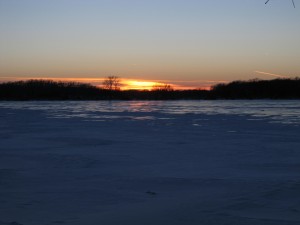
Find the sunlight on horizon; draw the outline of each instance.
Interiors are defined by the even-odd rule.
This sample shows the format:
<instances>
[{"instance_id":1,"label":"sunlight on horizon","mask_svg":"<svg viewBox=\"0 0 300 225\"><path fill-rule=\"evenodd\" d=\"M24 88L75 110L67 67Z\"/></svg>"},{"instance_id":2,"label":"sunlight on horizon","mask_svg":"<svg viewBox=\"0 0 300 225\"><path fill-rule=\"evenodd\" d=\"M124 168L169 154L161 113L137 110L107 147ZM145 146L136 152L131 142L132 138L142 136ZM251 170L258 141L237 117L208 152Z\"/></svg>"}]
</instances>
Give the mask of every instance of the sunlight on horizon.
<instances>
[{"instance_id":1,"label":"sunlight on horizon","mask_svg":"<svg viewBox=\"0 0 300 225\"><path fill-rule=\"evenodd\" d=\"M127 78L118 77L120 81L121 90L151 90L154 86L159 85L170 85L174 90L178 90L199 89L210 90L212 86L218 83L227 83L227 81L223 81L199 80L192 81L186 82L188 81L164 80L146 80ZM89 77L85 78L79 77L0 77L0 83L3 82L28 81L26 80L50 80L60 82L58 81L67 82L74 82L87 83L101 88L103 84L102 84L106 77L101 77L97 78Z\"/></svg>"},{"instance_id":2,"label":"sunlight on horizon","mask_svg":"<svg viewBox=\"0 0 300 225\"><path fill-rule=\"evenodd\" d=\"M151 90L155 85L159 84L161 84L156 82L150 81L146 81L130 80L123 80L125 81L121 81L123 86L122 87L123 90Z\"/></svg>"}]
</instances>

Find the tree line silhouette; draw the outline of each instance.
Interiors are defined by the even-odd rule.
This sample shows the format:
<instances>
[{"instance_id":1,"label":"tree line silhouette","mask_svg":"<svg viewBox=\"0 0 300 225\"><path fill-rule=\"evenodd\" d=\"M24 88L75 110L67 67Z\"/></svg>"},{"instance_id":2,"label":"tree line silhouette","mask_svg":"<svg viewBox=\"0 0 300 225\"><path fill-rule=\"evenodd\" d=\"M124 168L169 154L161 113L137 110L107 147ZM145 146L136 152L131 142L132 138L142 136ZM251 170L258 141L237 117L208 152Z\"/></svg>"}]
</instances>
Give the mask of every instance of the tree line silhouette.
<instances>
[{"instance_id":1,"label":"tree line silhouette","mask_svg":"<svg viewBox=\"0 0 300 225\"><path fill-rule=\"evenodd\" d=\"M199 89L191 90L174 90L171 85L164 85L153 87L153 90L120 90L118 81L113 76L114 84L108 82L104 85L109 78L103 82L104 86L100 88L89 84L74 82L67 82L47 80L32 80L0 83L0 100L192 100L233 99L300 99L300 78L286 79L262 80L255 79L247 81L235 81L225 84L218 84L212 87L211 90L203 90Z\"/></svg>"},{"instance_id":2,"label":"tree line silhouette","mask_svg":"<svg viewBox=\"0 0 300 225\"><path fill-rule=\"evenodd\" d=\"M255 79L247 81L234 81L230 83L226 84L218 84L213 87L211 93L212 93L211 97L215 99L300 99L300 78L279 78L281 79L267 80L263 80Z\"/></svg>"}]
</instances>

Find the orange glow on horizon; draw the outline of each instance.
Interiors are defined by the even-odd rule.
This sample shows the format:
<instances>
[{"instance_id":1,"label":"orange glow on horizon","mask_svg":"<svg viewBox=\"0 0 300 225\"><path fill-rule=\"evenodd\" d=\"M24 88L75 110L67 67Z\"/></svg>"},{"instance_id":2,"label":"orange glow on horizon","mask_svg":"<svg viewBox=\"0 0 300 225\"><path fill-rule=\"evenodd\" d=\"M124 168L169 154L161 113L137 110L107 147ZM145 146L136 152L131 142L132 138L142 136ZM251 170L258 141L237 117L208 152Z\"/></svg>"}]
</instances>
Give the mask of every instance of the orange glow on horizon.
<instances>
[{"instance_id":1,"label":"orange glow on horizon","mask_svg":"<svg viewBox=\"0 0 300 225\"><path fill-rule=\"evenodd\" d=\"M167 84L171 86L175 90L188 90L195 89L210 90L212 86L217 83L225 82L227 81L203 81L199 80L191 81L161 80L145 80L125 78L120 78L121 90L150 90L156 85L163 85ZM49 80L67 82L78 82L87 83L101 88L103 82L106 78L104 77L100 78L86 77L0 77L0 82L7 82L33 80Z\"/></svg>"},{"instance_id":2,"label":"orange glow on horizon","mask_svg":"<svg viewBox=\"0 0 300 225\"><path fill-rule=\"evenodd\" d=\"M123 80L122 83L122 89L125 90L150 90L156 85L160 85L161 83L156 82L152 81L148 81L132 80Z\"/></svg>"}]
</instances>

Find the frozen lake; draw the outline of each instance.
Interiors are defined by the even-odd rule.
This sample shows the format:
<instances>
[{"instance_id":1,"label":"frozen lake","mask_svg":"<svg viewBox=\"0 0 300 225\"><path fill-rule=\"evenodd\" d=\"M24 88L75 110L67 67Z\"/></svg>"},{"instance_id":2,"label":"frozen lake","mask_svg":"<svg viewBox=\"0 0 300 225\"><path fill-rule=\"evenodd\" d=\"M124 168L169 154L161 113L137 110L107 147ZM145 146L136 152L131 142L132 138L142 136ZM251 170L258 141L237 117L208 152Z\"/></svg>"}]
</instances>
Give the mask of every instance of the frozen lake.
<instances>
[{"instance_id":1,"label":"frozen lake","mask_svg":"<svg viewBox=\"0 0 300 225\"><path fill-rule=\"evenodd\" d=\"M155 120L161 118L157 118L150 113L156 113L167 114L169 118L174 114L197 114L216 115L220 114L225 115L251 115L252 117L272 120L272 122L291 123L300 124L300 101L295 100L276 101L261 100L257 101L241 101L237 100L233 101L214 101L110 101L112 102L104 101L49 101L9 102L0 102L0 108L21 109L38 110L46 112L50 117L63 118L84 118L88 120L101 120L122 118L143 119L139 116L147 113L151 114L151 119ZM128 113L136 113L129 116Z\"/></svg>"},{"instance_id":2,"label":"frozen lake","mask_svg":"<svg viewBox=\"0 0 300 225\"><path fill-rule=\"evenodd\" d=\"M68 102L58 101L0 102L0 225L43 225L60 224L83 225L165 225L169 224L176 225L295 225L300 223L300 101L263 101L72 101Z\"/></svg>"}]
</instances>

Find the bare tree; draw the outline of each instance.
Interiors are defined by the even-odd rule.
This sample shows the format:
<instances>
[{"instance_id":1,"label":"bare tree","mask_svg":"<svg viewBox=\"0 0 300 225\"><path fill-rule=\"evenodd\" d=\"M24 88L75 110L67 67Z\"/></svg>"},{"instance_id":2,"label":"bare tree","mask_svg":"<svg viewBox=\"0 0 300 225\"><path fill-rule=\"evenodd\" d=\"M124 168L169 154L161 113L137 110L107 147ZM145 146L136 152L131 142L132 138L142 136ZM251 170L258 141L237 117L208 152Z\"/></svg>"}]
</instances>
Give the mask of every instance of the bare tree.
<instances>
[{"instance_id":1,"label":"bare tree","mask_svg":"<svg viewBox=\"0 0 300 225\"><path fill-rule=\"evenodd\" d=\"M296 7L294 0L292 0L292 2L295 9ZM266 4L271 0L268 0L264 3Z\"/></svg>"},{"instance_id":2,"label":"bare tree","mask_svg":"<svg viewBox=\"0 0 300 225\"><path fill-rule=\"evenodd\" d=\"M110 91L115 90L115 91L120 90L121 83L120 82L120 78L116 76L108 76L103 82L102 84L104 89L110 90L112 90Z\"/></svg>"},{"instance_id":3,"label":"bare tree","mask_svg":"<svg viewBox=\"0 0 300 225\"><path fill-rule=\"evenodd\" d=\"M152 87L152 91L172 91L174 90L172 86L169 84L158 84L160 83L153 85Z\"/></svg>"}]
</instances>

